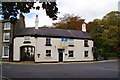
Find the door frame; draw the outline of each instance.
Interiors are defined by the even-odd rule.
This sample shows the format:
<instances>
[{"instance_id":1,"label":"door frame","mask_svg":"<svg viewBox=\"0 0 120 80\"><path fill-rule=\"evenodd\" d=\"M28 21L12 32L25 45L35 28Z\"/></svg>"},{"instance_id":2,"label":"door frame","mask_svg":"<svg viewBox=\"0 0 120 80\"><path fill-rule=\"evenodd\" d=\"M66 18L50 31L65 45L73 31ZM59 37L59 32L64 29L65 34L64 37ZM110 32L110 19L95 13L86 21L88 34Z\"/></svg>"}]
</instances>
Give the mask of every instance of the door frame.
<instances>
[{"instance_id":1,"label":"door frame","mask_svg":"<svg viewBox=\"0 0 120 80\"><path fill-rule=\"evenodd\" d=\"M21 46L20 49L20 61L35 61L35 47L30 45L24 45L26 46ZM28 47L34 48L34 50L33 54L34 52L33 56L33 60L26 60L22 58L23 54L26 54L24 53L23 53L22 49L25 48L25 47L29 48ZM32 58L32 57L31 56L31 58Z\"/></svg>"},{"instance_id":2,"label":"door frame","mask_svg":"<svg viewBox=\"0 0 120 80\"><path fill-rule=\"evenodd\" d=\"M63 56L65 49L58 49L58 62L63 62L64 54ZM60 58L61 55L62 58Z\"/></svg>"}]
</instances>

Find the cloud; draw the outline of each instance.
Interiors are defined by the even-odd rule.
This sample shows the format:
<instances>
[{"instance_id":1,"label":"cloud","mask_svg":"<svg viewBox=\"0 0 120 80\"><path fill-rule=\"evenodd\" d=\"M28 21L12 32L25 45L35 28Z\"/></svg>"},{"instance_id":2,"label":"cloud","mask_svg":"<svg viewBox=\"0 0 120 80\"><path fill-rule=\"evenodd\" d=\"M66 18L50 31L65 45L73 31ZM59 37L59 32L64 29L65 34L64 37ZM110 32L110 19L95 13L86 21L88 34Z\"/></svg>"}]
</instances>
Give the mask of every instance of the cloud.
<instances>
[{"instance_id":1,"label":"cloud","mask_svg":"<svg viewBox=\"0 0 120 80\"><path fill-rule=\"evenodd\" d=\"M120 0L57 0L57 4L60 14L58 14L58 17L62 17L63 15L67 13L72 14L79 15L80 17L85 19L86 21L87 22L92 21L94 19L98 18L100 19L108 13L112 11L117 11L118 9L118 1ZM57 22L59 20L55 21L51 21L53 20L51 19L47 16L46 15L45 11L41 9L42 10L37 11L35 10L31 10L31 14L27 15L26 16L26 26L34 26L35 15L39 15L39 26L41 26L46 25L51 26L53 22ZM34 6L41 5L37 3L37 4Z\"/></svg>"}]
</instances>

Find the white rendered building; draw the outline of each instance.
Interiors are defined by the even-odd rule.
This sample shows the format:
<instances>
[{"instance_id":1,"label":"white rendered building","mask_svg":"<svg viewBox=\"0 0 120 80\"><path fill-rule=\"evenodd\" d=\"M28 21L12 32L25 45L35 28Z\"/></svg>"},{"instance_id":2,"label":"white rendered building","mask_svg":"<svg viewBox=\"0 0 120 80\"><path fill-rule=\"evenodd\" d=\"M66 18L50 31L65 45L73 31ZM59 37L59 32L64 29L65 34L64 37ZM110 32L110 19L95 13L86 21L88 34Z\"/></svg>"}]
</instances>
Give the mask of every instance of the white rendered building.
<instances>
[{"instance_id":1,"label":"white rendered building","mask_svg":"<svg viewBox=\"0 0 120 80\"><path fill-rule=\"evenodd\" d=\"M93 54L92 50L93 46L93 41L91 36L87 34L86 30L85 29L85 25L82 27L84 28L83 31L72 30L58 29L42 28L38 28L39 21L38 20L38 16L36 16L35 24L35 28L25 28L15 35L14 41L13 54L13 61L25 61L29 60L37 62L58 62L75 61L84 61L93 60Z\"/></svg>"},{"instance_id":2,"label":"white rendered building","mask_svg":"<svg viewBox=\"0 0 120 80\"><path fill-rule=\"evenodd\" d=\"M93 51L92 53L93 42L92 38L86 33L81 31L73 30L56 29L42 28L34 29L36 28L25 28L17 34L16 35L14 39L14 45L13 61L19 61L30 60L34 60L36 62L50 62L73 61L84 61L93 60Z\"/></svg>"}]
</instances>

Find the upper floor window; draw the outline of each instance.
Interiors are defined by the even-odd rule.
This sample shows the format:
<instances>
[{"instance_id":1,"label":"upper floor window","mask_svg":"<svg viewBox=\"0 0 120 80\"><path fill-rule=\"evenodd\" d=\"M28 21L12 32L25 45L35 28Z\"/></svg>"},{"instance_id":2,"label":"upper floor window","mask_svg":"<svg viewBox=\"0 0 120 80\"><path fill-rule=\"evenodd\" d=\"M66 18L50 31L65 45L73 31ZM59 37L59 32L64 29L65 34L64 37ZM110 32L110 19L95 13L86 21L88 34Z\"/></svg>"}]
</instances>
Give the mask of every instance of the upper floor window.
<instances>
[{"instance_id":1,"label":"upper floor window","mask_svg":"<svg viewBox=\"0 0 120 80\"><path fill-rule=\"evenodd\" d=\"M88 40L84 40L84 47L89 47L88 42Z\"/></svg>"},{"instance_id":2,"label":"upper floor window","mask_svg":"<svg viewBox=\"0 0 120 80\"><path fill-rule=\"evenodd\" d=\"M46 57L51 57L51 50L46 50Z\"/></svg>"},{"instance_id":3,"label":"upper floor window","mask_svg":"<svg viewBox=\"0 0 120 80\"><path fill-rule=\"evenodd\" d=\"M74 52L75 51L72 50L68 51L68 57L74 57Z\"/></svg>"},{"instance_id":4,"label":"upper floor window","mask_svg":"<svg viewBox=\"0 0 120 80\"><path fill-rule=\"evenodd\" d=\"M3 53L2 57L4 58L8 58L9 56L9 46L3 46Z\"/></svg>"},{"instance_id":5,"label":"upper floor window","mask_svg":"<svg viewBox=\"0 0 120 80\"><path fill-rule=\"evenodd\" d=\"M11 24L10 22L6 22L5 24L4 22L4 30L10 30Z\"/></svg>"},{"instance_id":6,"label":"upper floor window","mask_svg":"<svg viewBox=\"0 0 120 80\"><path fill-rule=\"evenodd\" d=\"M88 57L88 51L84 51L84 57Z\"/></svg>"},{"instance_id":7,"label":"upper floor window","mask_svg":"<svg viewBox=\"0 0 120 80\"><path fill-rule=\"evenodd\" d=\"M51 46L51 38L47 37L49 38L46 38L46 46Z\"/></svg>"},{"instance_id":8,"label":"upper floor window","mask_svg":"<svg viewBox=\"0 0 120 80\"><path fill-rule=\"evenodd\" d=\"M4 33L3 36L3 42L9 42L10 38L10 33Z\"/></svg>"}]
</instances>

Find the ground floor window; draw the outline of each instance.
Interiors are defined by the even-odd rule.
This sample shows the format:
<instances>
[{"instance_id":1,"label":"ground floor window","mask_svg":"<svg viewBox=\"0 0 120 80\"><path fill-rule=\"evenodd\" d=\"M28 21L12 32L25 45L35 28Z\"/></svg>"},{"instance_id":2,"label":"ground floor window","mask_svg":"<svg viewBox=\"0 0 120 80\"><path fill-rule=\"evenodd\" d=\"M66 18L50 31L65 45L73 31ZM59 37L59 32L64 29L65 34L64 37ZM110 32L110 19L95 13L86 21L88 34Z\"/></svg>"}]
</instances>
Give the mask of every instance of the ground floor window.
<instances>
[{"instance_id":1,"label":"ground floor window","mask_svg":"<svg viewBox=\"0 0 120 80\"><path fill-rule=\"evenodd\" d=\"M68 57L74 57L74 51L73 50L69 50L68 53Z\"/></svg>"},{"instance_id":2,"label":"ground floor window","mask_svg":"<svg viewBox=\"0 0 120 80\"><path fill-rule=\"evenodd\" d=\"M4 58L8 58L9 56L9 46L3 46L3 53L2 57Z\"/></svg>"},{"instance_id":3,"label":"ground floor window","mask_svg":"<svg viewBox=\"0 0 120 80\"><path fill-rule=\"evenodd\" d=\"M46 57L51 57L51 50L46 50Z\"/></svg>"},{"instance_id":4,"label":"ground floor window","mask_svg":"<svg viewBox=\"0 0 120 80\"><path fill-rule=\"evenodd\" d=\"M88 57L88 51L84 51L84 57Z\"/></svg>"}]
</instances>

